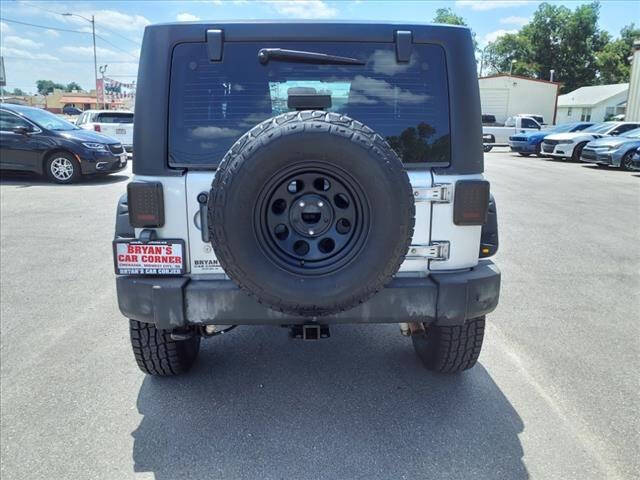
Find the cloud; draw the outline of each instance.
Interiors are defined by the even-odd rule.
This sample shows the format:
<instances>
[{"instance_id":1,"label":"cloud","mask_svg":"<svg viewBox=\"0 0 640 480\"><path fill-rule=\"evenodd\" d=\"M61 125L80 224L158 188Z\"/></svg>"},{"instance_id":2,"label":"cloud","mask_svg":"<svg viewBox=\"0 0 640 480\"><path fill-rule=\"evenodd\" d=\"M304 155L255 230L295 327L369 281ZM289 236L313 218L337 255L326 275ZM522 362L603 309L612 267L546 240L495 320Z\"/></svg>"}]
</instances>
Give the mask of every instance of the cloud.
<instances>
[{"instance_id":1,"label":"cloud","mask_svg":"<svg viewBox=\"0 0 640 480\"><path fill-rule=\"evenodd\" d=\"M469 7L473 10L478 11L485 11L500 8L507 8L521 6L532 2L529 0L486 0L482 1L478 0L456 0L455 7Z\"/></svg>"},{"instance_id":2,"label":"cloud","mask_svg":"<svg viewBox=\"0 0 640 480\"><path fill-rule=\"evenodd\" d=\"M81 11L77 13L89 19L94 14L97 26L100 24L106 26L111 29L123 31L140 32L143 28L151 23L145 16L135 14L131 15L114 10L99 10L97 11ZM87 26L87 21L76 16L69 16L67 17L60 17L66 21L78 25Z\"/></svg>"},{"instance_id":3,"label":"cloud","mask_svg":"<svg viewBox=\"0 0 640 480\"><path fill-rule=\"evenodd\" d=\"M391 76L405 71L414 66L416 57L411 55L410 62L404 63L398 63L396 60L396 55L394 51L386 50L375 50L369 59L369 61L373 63L372 68L374 73L380 73Z\"/></svg>"},{"instance_id":4,"label":"cloud","mask_svg":"<svg viewBox=\"0 0 640 480\"><path fill-rule=\"evenodd\" d=\"M11 32L12 29L11 28L8 24L4 22L0 22L0 34L5 34Z\"/></svg>"},{"instance_id":5,"label":"cloud","mask_svg":"<svg viewBox=\"0 0 640 480\"><path fill-rule=\"evenodd\" d=\"M356 75L353 80L350 87L349 104L376 104L379 100L385 103L392 105L395 103L414 104L418 104L425 101L429 98L427 95L414 93L409 90L400 88L391 84L386 81L360 75Z\"/></svg>"},{"instance_id":6,"label":"cloud","mask_svg":"<svg viewBox=\"0 0 640 480\"><path fill-rule=\"evenodd\" d=\"M65 46L60 49L61 52L68 54L77 56L80 59L84 58L93 60L93 47L89 46ZM123 54L107 48L100 47L96 47L96 53L99 62L111 60L121 60Z\"/></svg>"},{"instance_id":7,"label":"cloud","mask_svg":"<svg viewBox=\"0 0 640 480\"><path fill-rule=\"evenodd\" d=\"M491 32L487 33L483 38L481 44L485 45L486 44L493 42L499 38L500 37L506 34L514 34L518 32L518 30L512 29L513 30L498 29L498 30Z\"/></svg>"},{"instance_id":8,"label":"cloud","mask_svg":"<svg viewBox=\"0 0 640 480\"><path fill-rule=\"evenodd\" d=\"M529 23L530 19L528 17L514 16L510 16L502 18L498 21L502 24L507 24L514 25L523 26L528 23Z\"/></svg>"},{"instance_id":9,"label":"cloud","mask_svg":"<svg viewBox=\"0 0 640 480\"><path fill-rule=\"evenodd\" d=\"M43 32L46 35L50 37L55 38L59 37L60 35L57 31L49 29L48 29Z\"/></svg>"},{"instance_id":10,"label":"cloud","mask_svg":"<svg viewBox=\"0 0 640 480\"><path fill-rule=\"evenodd\" d=\"M265 3L269 4L281 15L292 18L302 18L311 19L330 18L335 17L338 13L337 9L331 7L322 0L265 0Z\"/></svg>"},{"instance_id":11,"label":"cloud","mask_svg":"<svg viewBox=\"0 0 640 480\"><path fill-rule=\"evenodd\" d=\"M15 36L6 36L3 41L3 45L16 47L21 48L39 48L43 46L43 44L34 41L27 38Z\"/></svg>"},{"instance_id":12,"label":"cloud","mask_svg":"<svg viewBox=\"0 0 640 480\"><path fill-rule=\"evenodd\" d=\"M212 126L204 127L195 127L191 132L191 135L196 138L209 139L231 137L237 136L242 133L240 130L223 127L216 127Z\"/></svg>"},{"instance_id":13,"label":"cloud","mask_svg":"<svg viewBox=\"0 0 640 480\"><path fill-rule=\"evenodd\" d=\"M5 47L3 44L2 51L2 55L9 57L17 57L21 59L38 60L55 61L59 61L59 58L49 54L41 53L33 53L29 51L10 47Z\"/></svg>"},{"instance_id":14,"label":"cloud","mask_svg":"<svg viewBox=\"0 0 640 480\"><path fill-rule=\"evenodd\" d=\"M196 21L200 20L200 17L197 16L190 13L180 13L176 16L176 20L181 22Z\"/></svg>"}]
</instances>

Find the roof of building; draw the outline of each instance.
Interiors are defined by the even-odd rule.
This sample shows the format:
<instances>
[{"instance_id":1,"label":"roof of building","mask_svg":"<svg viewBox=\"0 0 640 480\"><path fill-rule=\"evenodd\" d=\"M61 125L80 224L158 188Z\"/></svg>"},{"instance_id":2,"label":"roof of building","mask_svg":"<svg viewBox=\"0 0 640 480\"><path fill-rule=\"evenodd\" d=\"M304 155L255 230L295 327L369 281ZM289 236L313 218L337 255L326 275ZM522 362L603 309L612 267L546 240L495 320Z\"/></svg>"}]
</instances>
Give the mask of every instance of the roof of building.
<instances>
[{"instance_id":1,"label":"roof of building","mask_svg":"<svg viewBox=\"0 0 640 480\"><path fill-rule=\"evenodd\" d=\"M504 77L511 78L515 78L521 80L525 80L534 82L538 82L556 85L562 85L558 82L553 82L546 80L527 77L519 75L500 74L491 75L480 77L479 76L478 80L483 80Z\"/></svg>"},{"instance_id":2,"label":"roof of building","mask_svg":"<svg viewBox=\"0 0 640 480\"><path fill-rule=\"evenodd\" d=\"M589 107L605 101L617 95L628 91L629 87L627 82L622 84L615 84L591 86L579 88L567 94L558 97L558 107L562 107L585 106Z\"/></svg>"}]
</instances>

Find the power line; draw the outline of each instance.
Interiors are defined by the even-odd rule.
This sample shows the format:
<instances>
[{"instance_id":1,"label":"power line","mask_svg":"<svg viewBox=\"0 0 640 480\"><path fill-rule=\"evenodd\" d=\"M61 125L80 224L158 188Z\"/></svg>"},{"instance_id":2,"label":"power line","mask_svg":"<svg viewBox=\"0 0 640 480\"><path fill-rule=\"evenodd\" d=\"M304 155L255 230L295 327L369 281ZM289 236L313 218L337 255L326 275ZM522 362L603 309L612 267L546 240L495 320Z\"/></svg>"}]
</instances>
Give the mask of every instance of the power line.
<instances>
[{"instance_id":1,"label":"power line","mask_svg":"<svg viewBox=\"0 0 640 480\"><path fill-rule=\"evenodd\" d=\"M33 3L29 2L24 2L28 5L45 12L52 13L58 15L65 16L64 13L47 9ZM139 42L132 40L102 25L101 28L134 44L140 46Z\"/></svg>"},{"instance_id":2,"label":"power line","mask_svg":"<svg viewBox=\"0 0 640 480\"><path fill-rule=\"evenodd\" d=\"M43 29L60 31L72 33L87 34L91 34L90 32L86 32L77 30L66 29L62 28L47 26L35 24L14 20L3 17L2 21L24 25Z\"/></svg>"},{"instance_id":3,"label":"power line","mask_svg":"<svg viewBox=\"0 0 640 480\"><path fill-rule=\"evenodd\" d=\"M111 42L107 40L103 37L96 34L95 36L104 42L110 45L114 48L132 57L132 58L139 59L136 56L119 47Z\"/></svg>"},{"instance_id":4,"label":"power line","mask_svg":"<svg viewBox=\"0 0 640 480\"><path fill-rule=\"evenodd\" d=\"M9 60L32 61L42 62L42 59L28 58L19 57L15 56L4 56L4 59ZM138 64L138 60L109 60L108 62L111 64ZM59 59L55 62L66 63L89 63L94 64L93 60L63 60Z\"/></svg>"}]
</instances>

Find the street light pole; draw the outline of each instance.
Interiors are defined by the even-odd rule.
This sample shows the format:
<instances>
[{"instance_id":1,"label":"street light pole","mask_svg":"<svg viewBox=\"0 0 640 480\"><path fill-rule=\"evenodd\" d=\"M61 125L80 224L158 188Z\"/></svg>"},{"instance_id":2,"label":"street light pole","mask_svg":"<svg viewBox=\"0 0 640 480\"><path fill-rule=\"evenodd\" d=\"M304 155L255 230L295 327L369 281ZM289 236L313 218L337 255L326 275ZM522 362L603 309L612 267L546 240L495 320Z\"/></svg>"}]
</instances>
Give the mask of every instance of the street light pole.
<instances>
[{"instance_id":1,"label":"street light pole","mask_svg":"<svg viewBox=\"0 0 640 480\"><path fill-rule=\"evenodd\" d=\"M91 16L92 32L93 43L94 65L94 75L95 79L96 99L96 103L98 100L98 83L97 62L96 47L95 26L95 22L94 15ZM104 81L103 83L103 90L104 88Z\"/></svg>"},{"instance_id":2,"label":"street light pole","mask_svg":"<svg viewBox=\"0 0 640 480\"><path fill-rule=\"evenodd\" d=\"M98 73L97 62L96 47L95 24L95 19L93 14L90 19L85 17L81 15L67 12L60 15L65 16L75 16L80 18L92 24L93 53L94 59L94 75L95 81L96 99L96 103L98 103Z\"/></svg>"}]
</instances>

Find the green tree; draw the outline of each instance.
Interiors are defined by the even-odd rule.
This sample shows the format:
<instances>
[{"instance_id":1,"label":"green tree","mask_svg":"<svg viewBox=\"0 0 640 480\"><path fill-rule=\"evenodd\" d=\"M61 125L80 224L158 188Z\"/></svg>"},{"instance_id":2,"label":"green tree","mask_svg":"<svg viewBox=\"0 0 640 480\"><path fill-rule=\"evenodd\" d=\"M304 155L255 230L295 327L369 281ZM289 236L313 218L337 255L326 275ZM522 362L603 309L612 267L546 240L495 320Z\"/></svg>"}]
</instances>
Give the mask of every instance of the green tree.
<instances>
[{"instance_id":1,"label":"green tree","mask_svg":"<svg viewBox=\"0 0 640 480\"><path fill-rule=\"evenodd\" d=\"M36 80L36 86L39 94L45 95L51 93L56 89L65 90L65 85L54 82L50 80Z\"/></svg>"},{"instance_id":2,"label":"green tree","mask_svg":"<svg viewBox=\"0 0 640 480\"><path fill-rule=\"evenodd\" d=\"M458 15L450 8L438 8L432 22L435 23L455 25L468 26L466 22L462 16ZM472 30L472 35L474 47L474 51L478 49L477 45L476 36Z\"/></svg>"},{"instance_id":3,"label":"green tree","mask_svg":"<svg viewBox=\"0 0 640 480\"><path fill-rule=\"evenodd\" d=\"M77 83L75 82L71 82L65 87L65 91L70 92L75 90L80 91L82 91L82 87Z\"/></svg>"},{"instance_id":4,"label":"green tree","mask_svg":"<svg viewBox=\"0 0 640 480\"><path fill-rule=\"evenodd\" d=\"M606 43L600 51L596 55L596 62L599 74L599 83L604 84L624 83L630 81L630 58L634 39L640 38L640 28L636 28L634 23L624 27L620 33L620 38Z\"/></svg>"},{"instance_id":5,"label":"green tree","mask_svg":"<svg viewBox=\"0 0 640 480\"><path fill-rule=\"evenodd\" d=\"M563 91L570 91L581 86L595 83L597 79L596 53L608 43L607 33L598 31L599 3L598 1L578 6L573 10L561 5L540 4L531 21L515 34L502 36L488 46L486 60L491 69L498 72L509 71L513 59L513 73L548 80L552 68L555 72L555 80L563 83Z\"/></svg>"}]
</instances>

